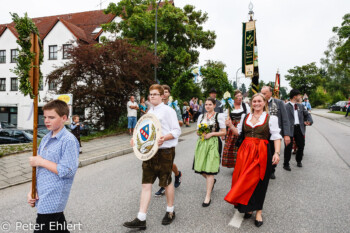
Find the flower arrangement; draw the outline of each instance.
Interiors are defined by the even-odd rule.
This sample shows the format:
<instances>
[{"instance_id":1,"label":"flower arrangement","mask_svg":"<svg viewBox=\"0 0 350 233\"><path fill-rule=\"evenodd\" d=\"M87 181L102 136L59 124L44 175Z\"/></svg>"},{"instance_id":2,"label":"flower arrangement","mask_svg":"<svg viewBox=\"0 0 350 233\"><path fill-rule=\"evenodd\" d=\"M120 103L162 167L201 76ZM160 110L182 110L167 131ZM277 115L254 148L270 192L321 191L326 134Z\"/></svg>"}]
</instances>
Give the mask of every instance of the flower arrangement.
<instances>
[{"instance_id":1,"label":"flower arrangement","mask_svg":"<svg viewBox=\"0 0 350 233\"><path fill-rule=\"evenodd\" d=\"M209 125L205 123L201 123L198 125L198 129L199 128L197 132L198 132L199 136L201 136L201 140L204 141L204 134L210 133L212 131L211 127L207 126Z\"/></svg>"},{"instance_id":2,"label":"flower arrangement","mask_svg":"<svg viewBox=\"0 0 350 233\"><path fill-rule=\"evenodd\" d=\"M224 94L223 99L221 101L222 105L224 105L224 108L227 109L228 113L229 114L234 107L234 101L231 97L231 95L227 90Z\"/></svg>"}]
</instances>

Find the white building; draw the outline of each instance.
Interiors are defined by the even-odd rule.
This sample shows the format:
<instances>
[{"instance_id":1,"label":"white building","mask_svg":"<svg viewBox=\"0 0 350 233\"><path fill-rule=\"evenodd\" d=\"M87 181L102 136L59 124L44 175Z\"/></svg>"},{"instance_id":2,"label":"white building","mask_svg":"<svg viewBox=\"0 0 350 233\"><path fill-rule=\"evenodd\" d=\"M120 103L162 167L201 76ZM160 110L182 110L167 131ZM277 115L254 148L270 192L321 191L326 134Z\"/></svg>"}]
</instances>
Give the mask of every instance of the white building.
<instances>
[{"instance_id":1,"label":"white building","mask_svg":"<svg viewBox=\"0 0 350 233\"><path fill-rule=\"evenodd\" d=\"M105 15L102 10L92 11L53 16L36 18L32 19L38 28L41 40L42 40L44 49L44 60L41 66L41 70L44 78L43 82L44 86L40 88L40 98L39 107L44 105L43 99L52 99L52 91L57 88L51 84L46 84L46 76L57 67L70 60L69 59L66 49L73 45L78 41L91 44L99 42L102 35L107 37L114 36L103 32L100 25L111 21L121 19L112 15ZM15 74L10 70L16 67L15 59L18 54L18 45L16 42L18 35L14 27L14 23L0 25L0 120L14 124L21 128L33 128L33 120L31 117L32 101L29 96L24 97L22 93L18 91L18 80ZM42 114L41 107L39 110L39 125L43 125Z\"/></svg>"}]
</instances>

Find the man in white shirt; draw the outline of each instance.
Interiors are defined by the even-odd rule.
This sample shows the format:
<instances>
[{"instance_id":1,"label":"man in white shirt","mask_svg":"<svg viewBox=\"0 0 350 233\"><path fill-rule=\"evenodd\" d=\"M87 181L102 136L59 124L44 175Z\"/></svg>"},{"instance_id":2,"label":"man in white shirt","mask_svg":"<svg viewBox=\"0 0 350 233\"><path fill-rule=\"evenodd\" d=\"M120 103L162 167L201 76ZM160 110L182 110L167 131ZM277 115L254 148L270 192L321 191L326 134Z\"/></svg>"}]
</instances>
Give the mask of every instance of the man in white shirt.
<instances>
[{"instance_id":1,"label":"man in white shirt","mask_svg":"<svg viewBox=\"0 0 350 233\"><path fill-rule=\"evenodd\" d=\"M130 96L130 99L127 104L127 111L128 123L129 135L132 135L134 129L136 125L137 119L137 115L138 105L135 101L135 97L134 96Z\"/></svg>"},{"instance_id":2,"label":"man in white shirt","mask_svg":"<svg viewBox=\"0 0 350 233\"><path fill-rule=\"evenodd\" d=\"M162 86L157 84L155 84L150 87L150 100L153 107L147 112L153 114L160 120L163 136L158 140L159 149L157 153L149 160L143 162L142 167L143 174L142 175L142 188L140 204L140 208L137 217L132 221L123 223L123 226L130 228L146 229L146 214L151 199L152 185L158 177L159 180L159 186L165 188L165 192L167 203L166 213L162 221L162 225L168 225L175 219L174 202L174 185L172 185L172 168L175 155L175 147L178 143L178 139L181 134L181 130L177 118L175 110L164 104L162 100L164 97L164 90ZM131 146L135 143L131 139Z\"/></svg>"}]
</instances>

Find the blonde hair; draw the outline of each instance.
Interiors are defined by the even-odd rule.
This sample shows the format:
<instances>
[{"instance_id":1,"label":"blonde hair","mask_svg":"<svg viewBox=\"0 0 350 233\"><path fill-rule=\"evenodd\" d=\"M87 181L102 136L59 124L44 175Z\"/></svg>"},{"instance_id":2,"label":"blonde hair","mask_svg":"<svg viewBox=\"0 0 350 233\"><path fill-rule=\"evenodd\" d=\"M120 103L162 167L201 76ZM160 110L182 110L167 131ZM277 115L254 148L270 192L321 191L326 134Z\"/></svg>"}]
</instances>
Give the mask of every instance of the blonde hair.
<instances>
[{"instance_id":1,"label":"blonde hair","mask_svg":"<svg viewBox=\"0 0 350 233\"><path fill-rule=\"evenodd\" d=\"M264 95L260 93L257 93L253 95L251 99L251 113L253 114L254 112L253 105L252 103L254 98L258 97L258 96L262 97L262 98L265 103L265 107L264 105L263 111L267 112L268 114L268 104L266 99Z\"/></svg>"}]
</instances>

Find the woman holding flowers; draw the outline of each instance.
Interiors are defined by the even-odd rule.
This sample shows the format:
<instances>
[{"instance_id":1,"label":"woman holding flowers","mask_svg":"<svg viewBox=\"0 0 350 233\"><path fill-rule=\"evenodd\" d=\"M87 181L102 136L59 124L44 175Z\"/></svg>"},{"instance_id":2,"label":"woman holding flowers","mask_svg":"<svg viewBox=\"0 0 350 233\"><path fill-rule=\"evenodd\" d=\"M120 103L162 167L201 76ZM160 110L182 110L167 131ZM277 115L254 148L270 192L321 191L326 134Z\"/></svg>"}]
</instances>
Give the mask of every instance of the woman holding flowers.
<instances>
[{"instance_id":1,"label":"woman holding flowers","mask_svg":"<svg viewBox=\"0 0 350 233\"><path fill-rule=\"evenodd\" d=\"M214 109L216 105L216 100L210 97L206 99L205 104L206 113L200 115L198 119L197 133L199 137L197 141L194 160L193 167L194 171L202 175L206 180L206 194L204 202L202 204L203 207L208 207L211 202L211 193L214 187L216 180L214 177L219 171L220 163L220 157L222 149L222 143L220 137L226 135L226 128L224 114L215 112Z\"/></svg>"},{"instance_id":2,"label":"woman holding flowers","mask_svg":"<svg viewBox=\"0 0 350 233\"><path fill-rule=\"evenodd\" d=\"M278 125L278 117L267 114L267 102L265 98L260 92L252 96L252 107L251 112L247 116L243 114L240 122L236 128L228 118L226 125L237 135L243 133L245 137L238 151L236 165L233 173L231 189L224 199L234 205L240 213L245 213L244 218L250 218L253 211L256 211L255 225L259 227L263 224L262 217L262 210L267 189L271 172L272 164L278 164L281 144L281 140L280 129ZM275 154L271 155L269 147L274 146L275 150ZM274 141L274 145L269 145L269 140Z\"/></svg>"},{"instance_id":3,"label":"woman holding flowers","mask_svg":"<svg viewBox=\"0 0 350 233\"><path fill-rule=\"evenodd\" d=\"M226 136L224 150L223 149L222 166L225 167L229 168L233 168L235 167L237 155L238 147L235 146L236 140L238 139L238 135L234 135L234 131L229 128L228 128ZM242 114L245 114L250 113L250 107L246 104L242 102L243 96L241 91L239 90L235 90L234 95L234 105L226 119L230 119L234 127L238 127L237 126L240 122Z\"/></svg>"}]
</instances>

